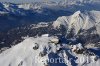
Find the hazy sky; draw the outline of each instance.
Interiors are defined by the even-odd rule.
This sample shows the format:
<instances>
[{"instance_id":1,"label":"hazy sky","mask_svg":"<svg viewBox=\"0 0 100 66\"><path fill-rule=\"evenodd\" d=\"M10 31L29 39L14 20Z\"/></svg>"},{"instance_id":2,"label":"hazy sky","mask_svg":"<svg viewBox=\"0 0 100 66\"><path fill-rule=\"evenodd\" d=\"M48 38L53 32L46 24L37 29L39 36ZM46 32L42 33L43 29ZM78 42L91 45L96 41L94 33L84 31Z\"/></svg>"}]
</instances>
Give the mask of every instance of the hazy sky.
<instances>
[{"instance_id":1,"label":"hazy sky","mask_svg":"<svg viewBox=\"0 0 100 66\"><path fill-rule=\"evenodd\" d=\"M40 1L46 1L44 0L0 0L0 2L12 2L17 3L28 2ZM47 0L50 1L61 1L59 0Z\"/></svg>"}]
</instances>

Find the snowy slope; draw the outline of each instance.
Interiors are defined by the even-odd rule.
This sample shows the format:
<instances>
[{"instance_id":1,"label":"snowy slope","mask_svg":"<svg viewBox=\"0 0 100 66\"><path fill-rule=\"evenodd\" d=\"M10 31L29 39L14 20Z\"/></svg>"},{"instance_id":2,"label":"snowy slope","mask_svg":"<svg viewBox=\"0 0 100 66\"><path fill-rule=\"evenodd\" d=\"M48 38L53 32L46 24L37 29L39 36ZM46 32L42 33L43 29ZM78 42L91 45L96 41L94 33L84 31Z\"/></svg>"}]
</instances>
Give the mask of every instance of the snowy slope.
<instances>
[{"instance_id":1,"label":"snowy slope","mask_svg":"<svg viewBox=\"0 0 100 66\"><path fill-rule=\"evenodd\" d=\"M85 30L86 31L87 29L87 32L90 28L92 31L91 27L92 29L93 27L97 29L95 29L95 34L96 33L100 35L100 18L99 20L100 16L100 11L94 11L86 12L80 13L82 12L78 11L73 14L74 15L68 16L63 16L58 18L53 24L53 25L55 28L59 28L61 26L59 25L64 25L68 31L71 31L73 28L74 30L75 35L79 33L80 30ZM93 31L94 31L94 30L93 30Z\"/></svg>"},{"instance_id":2,"label":"snowy slope","mask_svg":"<svg viewBox=\"0 0 100 66\"><path fill-rule=\"evenodd\" d=\"M89 55L89 53L85 54L77 54L72 50L71 50L70 46L69 46L65 44L59 43L61 44L56 44L52 42L50 42L50 40L55 39L56 39L58 38L53 36L49 37L48 34L46 34L40 37L35 38L31 37L26 37L24 41L14 46L11 47L13 48L8 49L0 54L0 66L41 66L39 65L44 66L90 66L92 65L99 66L100 59L95 60L96 57L97 59L97 56L95 55ZM49 62L51 61L47 62L47 61L51 59L57 59L55 58L60 58L60 61L58 60L53 60L56 62ZM78 44L75 46L81 50L82 49L83 49L81 45L82 44ZM77 48L73 47L71 48L75 49ZM61 62L62 58L63 60L63 62ZM57 40L52 40L55 41ZM39 54L42 53L44 54Z\"/></svg>"}]
</instances>

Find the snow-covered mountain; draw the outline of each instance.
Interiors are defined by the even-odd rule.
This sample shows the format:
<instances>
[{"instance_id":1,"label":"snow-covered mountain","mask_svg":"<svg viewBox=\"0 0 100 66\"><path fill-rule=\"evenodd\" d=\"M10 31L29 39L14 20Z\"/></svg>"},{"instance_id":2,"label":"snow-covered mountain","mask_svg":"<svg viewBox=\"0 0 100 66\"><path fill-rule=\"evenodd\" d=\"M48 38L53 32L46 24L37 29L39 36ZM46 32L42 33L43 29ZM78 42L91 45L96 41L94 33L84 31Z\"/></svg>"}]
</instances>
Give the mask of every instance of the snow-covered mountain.
<instances>
[{"instance_id":1,"label":"snow-covered mountain","mask_svg":"<svg viewBox=\"0 0 100 66\"><path fill-rule=\"evenodd\" d=\"M3 66L41 66L39 65L44 66L90 66L92 65L99 66L100 62L99 56L92 52L87 49L83 48L83 47L80 43L76 45L71 46L66 44L64 44L61 42L59 42L60 39L55 36L50 36L47 34L40 36L39 38L38 36L34 38L32 37L26 37L25 40L9 49L8 49L0 54L0 65Z\"/></svg>"},{"instance_id":2,"label":"snow-covered mountain","mask_svg":"<svg viewBox=\"0 0 100 66\"><path fill-rule=\"evenodd\" d=\"M92 32L90 33L99 34L100 36L100 18L99 20L100 16L100 11L93 11L81 13L82 12L78 11L73 14L74 15L68 16L63 16L58 18L53 24L54 28L60 28L60 25L64 25L66 27L67 31L68 32L69 32L73 29L74 34L77 35L79 33L81 32L79 31L84 31L82 32L87 31L88 31L90 28ZM94 30L91 29L94 28Z\"/></svg>"},{"instance_id":3,"label":"snow-covered mountain","mask_svg":"<svg viewBox=\"0 0 100 66\"><path fill-rule=\"evenodd\" d=\"M78 11L73 14L74 15L68 16L64 16L60 17L55 21L54 21L53 25L55 29L58 29L62 27L62 26L66 28L63 30L67 31L65 32L66 36L66 38L70 38L74 39L72 38L77 39L75 41L85 44L94 43L92 44L98 45L98 42L100 42L100 18L99 20L100 16L100 11L91 11L87 12L89 11L82 12Z\"/></svg>"}]
</instances>

